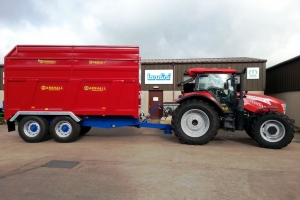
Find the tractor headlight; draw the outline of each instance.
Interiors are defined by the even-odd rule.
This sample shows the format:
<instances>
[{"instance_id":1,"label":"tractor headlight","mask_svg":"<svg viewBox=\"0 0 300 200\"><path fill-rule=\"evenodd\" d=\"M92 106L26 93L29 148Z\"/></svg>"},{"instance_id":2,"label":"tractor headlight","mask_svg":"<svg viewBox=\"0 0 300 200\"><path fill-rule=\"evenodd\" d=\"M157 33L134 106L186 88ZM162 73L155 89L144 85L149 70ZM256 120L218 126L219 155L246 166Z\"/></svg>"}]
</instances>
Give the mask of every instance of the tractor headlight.
<instances>
[{"instance_id":1,"label":"tractor headlight","mask_svg":"<svg viewBox=\"0 0 300 200\"><path fill-rule=\"evenodd\" d=\"M286 104L281 104L283 108L284 114L286 113Z\"/></svg>"}]
</instances>

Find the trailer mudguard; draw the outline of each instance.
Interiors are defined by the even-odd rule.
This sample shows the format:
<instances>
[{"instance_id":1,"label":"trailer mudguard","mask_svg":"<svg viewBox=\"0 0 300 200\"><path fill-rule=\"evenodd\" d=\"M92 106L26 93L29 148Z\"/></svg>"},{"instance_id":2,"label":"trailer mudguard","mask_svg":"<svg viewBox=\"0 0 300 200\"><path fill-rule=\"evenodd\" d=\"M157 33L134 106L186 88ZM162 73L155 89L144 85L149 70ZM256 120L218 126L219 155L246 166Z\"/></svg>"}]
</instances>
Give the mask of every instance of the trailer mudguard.
<instances>
[{"instance_id":1,"label":"trailer mudguard","mask_svg":"<svg viewBox=\"0 0 300 200\"><path fill-rule=\"evenodd\" d=\"M8 132L15 131L16 130L15 127L15 122L13 121L14 122L8 121L7 120L7 124Z\"/></svg>"}]
</instances>

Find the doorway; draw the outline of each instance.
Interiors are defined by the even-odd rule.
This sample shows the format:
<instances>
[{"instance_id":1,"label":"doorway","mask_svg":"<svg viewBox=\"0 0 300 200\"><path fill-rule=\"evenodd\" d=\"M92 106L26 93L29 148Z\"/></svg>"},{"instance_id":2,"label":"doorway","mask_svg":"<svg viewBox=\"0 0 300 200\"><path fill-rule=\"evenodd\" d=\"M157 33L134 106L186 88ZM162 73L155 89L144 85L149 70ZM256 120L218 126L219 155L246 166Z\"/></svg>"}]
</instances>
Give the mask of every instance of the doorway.
<instances>
[{"instance_id":1,"label":"doorway","mask_svg":"<svg viewBox=\"0 0 300 200\"><path fill-rule=\"evenodd\" d=\"M156 106L154 105L160 104L161 109L156 109L151 116L150 119L160 119L162 117L163 113L162 107L163 103L163 91L161 90L150 90L149 93L149 112Z\"/></svg>"}]
</instances>

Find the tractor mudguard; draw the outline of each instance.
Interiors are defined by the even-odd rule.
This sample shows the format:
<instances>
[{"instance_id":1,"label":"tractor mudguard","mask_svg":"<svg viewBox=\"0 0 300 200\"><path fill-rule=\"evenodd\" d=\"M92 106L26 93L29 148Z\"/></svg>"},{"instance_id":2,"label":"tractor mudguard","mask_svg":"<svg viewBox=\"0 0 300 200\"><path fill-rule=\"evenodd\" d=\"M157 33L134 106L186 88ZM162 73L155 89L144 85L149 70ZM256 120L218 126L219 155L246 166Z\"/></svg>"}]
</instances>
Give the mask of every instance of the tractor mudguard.
<instances>
[{"instance_id":1,"label":"tractor mudguard","mask_svg":"<svg viewBox=\"0 0 300 200\"><path fill-rule=\"evenodd\" d=\"M200 92L194 93L188 93L191 95L184 96L180 98L176 99L175 103L180 103L180 104L191 99L205 100L207 102L215 108L218 113L224 113L224 111L221 104L208 92L204 91L206 92L201 92L201 94L198 93Z\"/></svg>"}]
</instances>

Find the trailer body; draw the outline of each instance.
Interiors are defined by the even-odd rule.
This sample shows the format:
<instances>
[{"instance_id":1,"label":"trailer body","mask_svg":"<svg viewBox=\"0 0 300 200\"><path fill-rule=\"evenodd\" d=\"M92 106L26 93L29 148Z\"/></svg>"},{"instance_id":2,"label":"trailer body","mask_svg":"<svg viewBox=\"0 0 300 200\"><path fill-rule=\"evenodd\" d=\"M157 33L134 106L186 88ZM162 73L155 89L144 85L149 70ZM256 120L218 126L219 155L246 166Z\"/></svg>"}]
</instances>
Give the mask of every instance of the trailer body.
<instances>
[{"instance_id":1,"label":"trailer body","mask_svg":"<svg viewBox=\"0 0 300 200\"><path fill-rule=\"evenodd\" d=\"M140 89L139 78L139 48L131 46L38 46L18 45L5 58L5 65L4 69L5 77L5 119L8 120L17 113L20 112L70 112L79 117L90 116L122 116L138 118L139 114L139 93Z\"/></svg>"}]
</instances>

